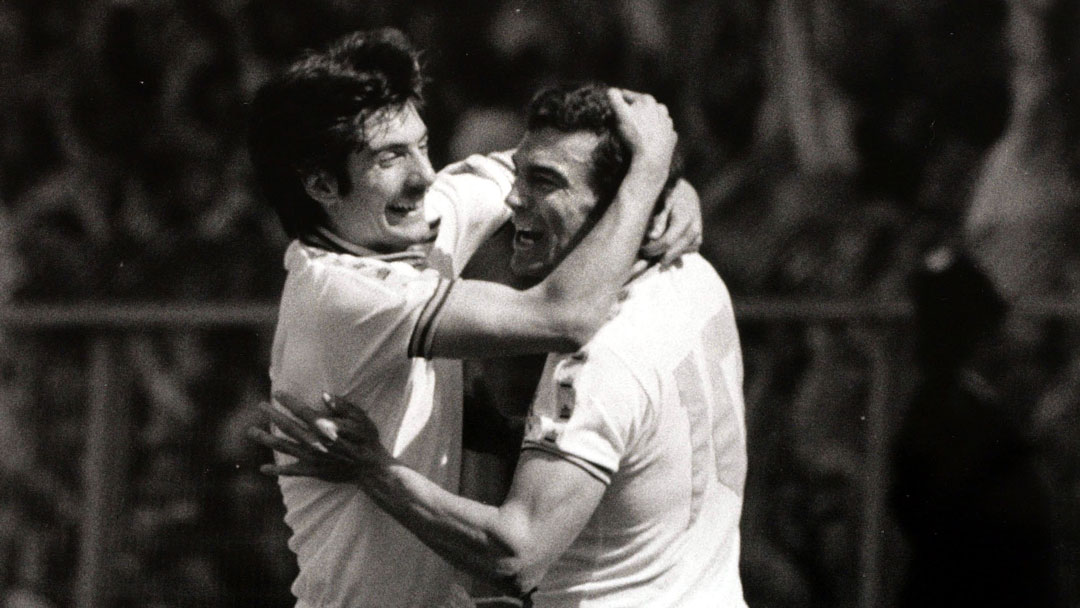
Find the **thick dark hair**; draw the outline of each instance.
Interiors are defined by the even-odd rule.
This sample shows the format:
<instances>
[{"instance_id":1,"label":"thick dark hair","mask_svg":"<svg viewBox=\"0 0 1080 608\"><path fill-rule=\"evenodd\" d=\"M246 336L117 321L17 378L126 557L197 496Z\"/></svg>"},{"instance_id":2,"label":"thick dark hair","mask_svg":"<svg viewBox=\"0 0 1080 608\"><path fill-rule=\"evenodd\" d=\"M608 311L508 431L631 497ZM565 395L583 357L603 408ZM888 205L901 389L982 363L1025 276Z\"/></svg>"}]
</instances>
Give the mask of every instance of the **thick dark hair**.
<instances>
[{"instance_id":1,"label":"thick dark hair","mask_svg":"<svg viewBox=\"0 0 1080 608\"><path fill-rule=\"evenodd\" d=\"M417 52L402 32L390 28L349 34L333 42L324 51L308 53L258 89L251 106L249 129L249 148L260 190L276 211L287 234L294 238L305 234L328 221L324 209L306 194L302 177L315 171L325 171L334 176L344 194L353 187L344 166L348 155L366 142L363 122L371 115L385 109L400 109L411 103L419 109L422 104L422 76Z\"/></svg>"},{"instance_id":2,"label":"thick dark hair","mask_svg":"<svg viewBox=\"0 0 1080 608\"><path fill-rule=\"evenodd\" d=\"M592 132L601 138L593 152L590 176L590 185L598 198L598 208L601 212L611 203L628 171L631 158L630 148L619 133L616 114L607 96L608 86L598 83L557 86L542 90L533 97L527 108L527 130L534 131L550 128L567 133L582 131ZM673 159L671 169L658 203L663 201L681 175L681 161L677 154Z\"/></svg>"}]
</instances>

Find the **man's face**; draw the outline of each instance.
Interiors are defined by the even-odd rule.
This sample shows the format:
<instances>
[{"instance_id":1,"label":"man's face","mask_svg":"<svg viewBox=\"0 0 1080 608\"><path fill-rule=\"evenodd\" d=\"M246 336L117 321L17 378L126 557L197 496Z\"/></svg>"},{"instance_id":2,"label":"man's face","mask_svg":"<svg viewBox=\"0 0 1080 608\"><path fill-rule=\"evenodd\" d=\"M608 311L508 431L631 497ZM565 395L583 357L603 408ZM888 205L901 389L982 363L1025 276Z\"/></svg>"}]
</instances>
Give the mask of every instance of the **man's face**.
<instances>
[{"instance_id":1,"label":"man's face","mask_svg":"<svg viewBox=\"0 0 1080 608\"><path fill-rule=\"evenodd\" d=\"M411 102L400 108L384 109L369 116L363 126L367 141L364 147L351 153L346 160L346 170L352 183L348 194L338 193L326 207L334 232L350 242L381 253L400 252L412 245L433 240L437 230L437 223L429 223L425 217L424 195L434 179L434 172L428 158L427 128Z\"/></svg>"},{"instance_id":2,"label":"man's face","mask_svg":"<svg viewBox=\"0 0 1080 608\"><path fill-rule=\"evenodd\" d=\"M593 152L601 137L588 131L565 133L554 129L546 128L527 132L521 141L514 156L516 177L513 189L507 200L513 211L514 236L511 269L516 275L538 278L546 276L578 242L595 222L592 213L598 201L589 181Z\"/></svg>"}]
</instances>

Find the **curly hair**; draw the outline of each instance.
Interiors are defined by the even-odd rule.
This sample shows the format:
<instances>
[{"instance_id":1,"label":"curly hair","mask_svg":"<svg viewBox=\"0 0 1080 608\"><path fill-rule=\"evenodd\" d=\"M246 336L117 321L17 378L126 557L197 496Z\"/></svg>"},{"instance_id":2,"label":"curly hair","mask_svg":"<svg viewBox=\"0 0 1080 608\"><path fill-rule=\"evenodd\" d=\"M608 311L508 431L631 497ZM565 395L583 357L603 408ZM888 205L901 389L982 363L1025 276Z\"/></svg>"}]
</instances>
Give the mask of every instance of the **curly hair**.
<instances>
[{"instance_id":1,"label":"curly hair","mask_svg":"<svg viewBox=\"0 0 1080 608\"><path fill-rule=\"evenodd\" d=\"M617 116L607 96L608 86L600 83L557 86L540 90L527 105L527 130L534 131L550 128L566 133L588 131L601 137L593 152L589 178L591 187L598 198L598 209L602 210L612 201L628 171L631 158L629 146L618 132ZM659 201L663 201L681 175L681 159L676 155Z\"/></svg>"},{"instance_id":2,"label":"curly hair","mask_svg":"<svg viewBox=\"0 0 1080 608\"><path fill-rule=\"evenodd\" d=\"M423 103L422 90L423 80L417 52L403 33L391 27L349 34L333 42L324 51L310 52L259 88L251 105L249 128L249 149L260 189L277 213L285 231L291 238L301 236L328 221L324 209L306 194L302 181L303 176L316 171L326 171L335 177L344 195L352 188L345 166L348 155L365 144L364 122L369 116L384 110L397 111L411 104L419 110Z\"/></svg>"}]
</instances>

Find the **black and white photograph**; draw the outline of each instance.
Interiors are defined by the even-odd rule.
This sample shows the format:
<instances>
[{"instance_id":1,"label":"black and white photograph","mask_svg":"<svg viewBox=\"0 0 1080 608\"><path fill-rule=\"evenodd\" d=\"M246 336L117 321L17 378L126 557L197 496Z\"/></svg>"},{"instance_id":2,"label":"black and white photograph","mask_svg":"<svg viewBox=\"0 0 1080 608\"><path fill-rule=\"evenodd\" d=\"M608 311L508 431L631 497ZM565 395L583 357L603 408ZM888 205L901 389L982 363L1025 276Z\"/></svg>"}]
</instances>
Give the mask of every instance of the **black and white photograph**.
<instances>
[{"instance_id":1,"label":"black and white photograph","mask_svg":"<svg viewBox=\"0 0 1080 608\"><path fill-rule=\"evenodd\" d=\"M1080 608L1080 0L4 0L0 11L0 608Z\"/></svg>"}]
</instances>

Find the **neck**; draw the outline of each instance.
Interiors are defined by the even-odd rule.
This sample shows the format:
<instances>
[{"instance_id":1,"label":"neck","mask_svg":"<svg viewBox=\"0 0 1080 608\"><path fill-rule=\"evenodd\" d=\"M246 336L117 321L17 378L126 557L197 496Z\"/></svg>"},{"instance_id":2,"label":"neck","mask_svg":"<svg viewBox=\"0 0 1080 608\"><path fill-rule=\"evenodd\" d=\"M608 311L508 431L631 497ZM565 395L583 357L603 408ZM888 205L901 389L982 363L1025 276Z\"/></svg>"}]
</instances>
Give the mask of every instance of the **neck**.
<instances>
[{"instance_id":1,"label":"neck","mask_svg":"<svg viewBox=\"0 0 1080 608\"><path fill-rule=\"evenodd\" d=\"M390 252L380 252L356 244L340 236L327 227L320 226L310 233L300 237L301 243L336 253L348 254L363 257L375 257L387 261L409 261L426 258L430 248L430 243L422 243L411 246L402 251Z\"/></svg>"},{"instance_id":2,"label":"neck","mask_svg":"<svg viewBox=\"0 0 1080 608\"><path fill-rule=\"evenodd\" d=\"M338 253L345 253L360 256L368 256L377 254L377 252L355 244L343 238L334 232L330 228L323 226L319 226L312 231L301 236L300 239L303 243L333 252Z\"/></svg>"},{"instance_id":3,"label":"neck","mask_svg":"<svg viewBox=\"0 0 1080 608\"><path fill-rule=\"evenodd\" d=\"M633 265L629 276L623 284L624 286L634 281L649 270L657 265L657 261L639 257ZM528 289L540 283L552 272L550 270L541 276L537 276L533 277L513 274L515 281L515 287L521 289Z\"/></svg>"}]
</instances>

